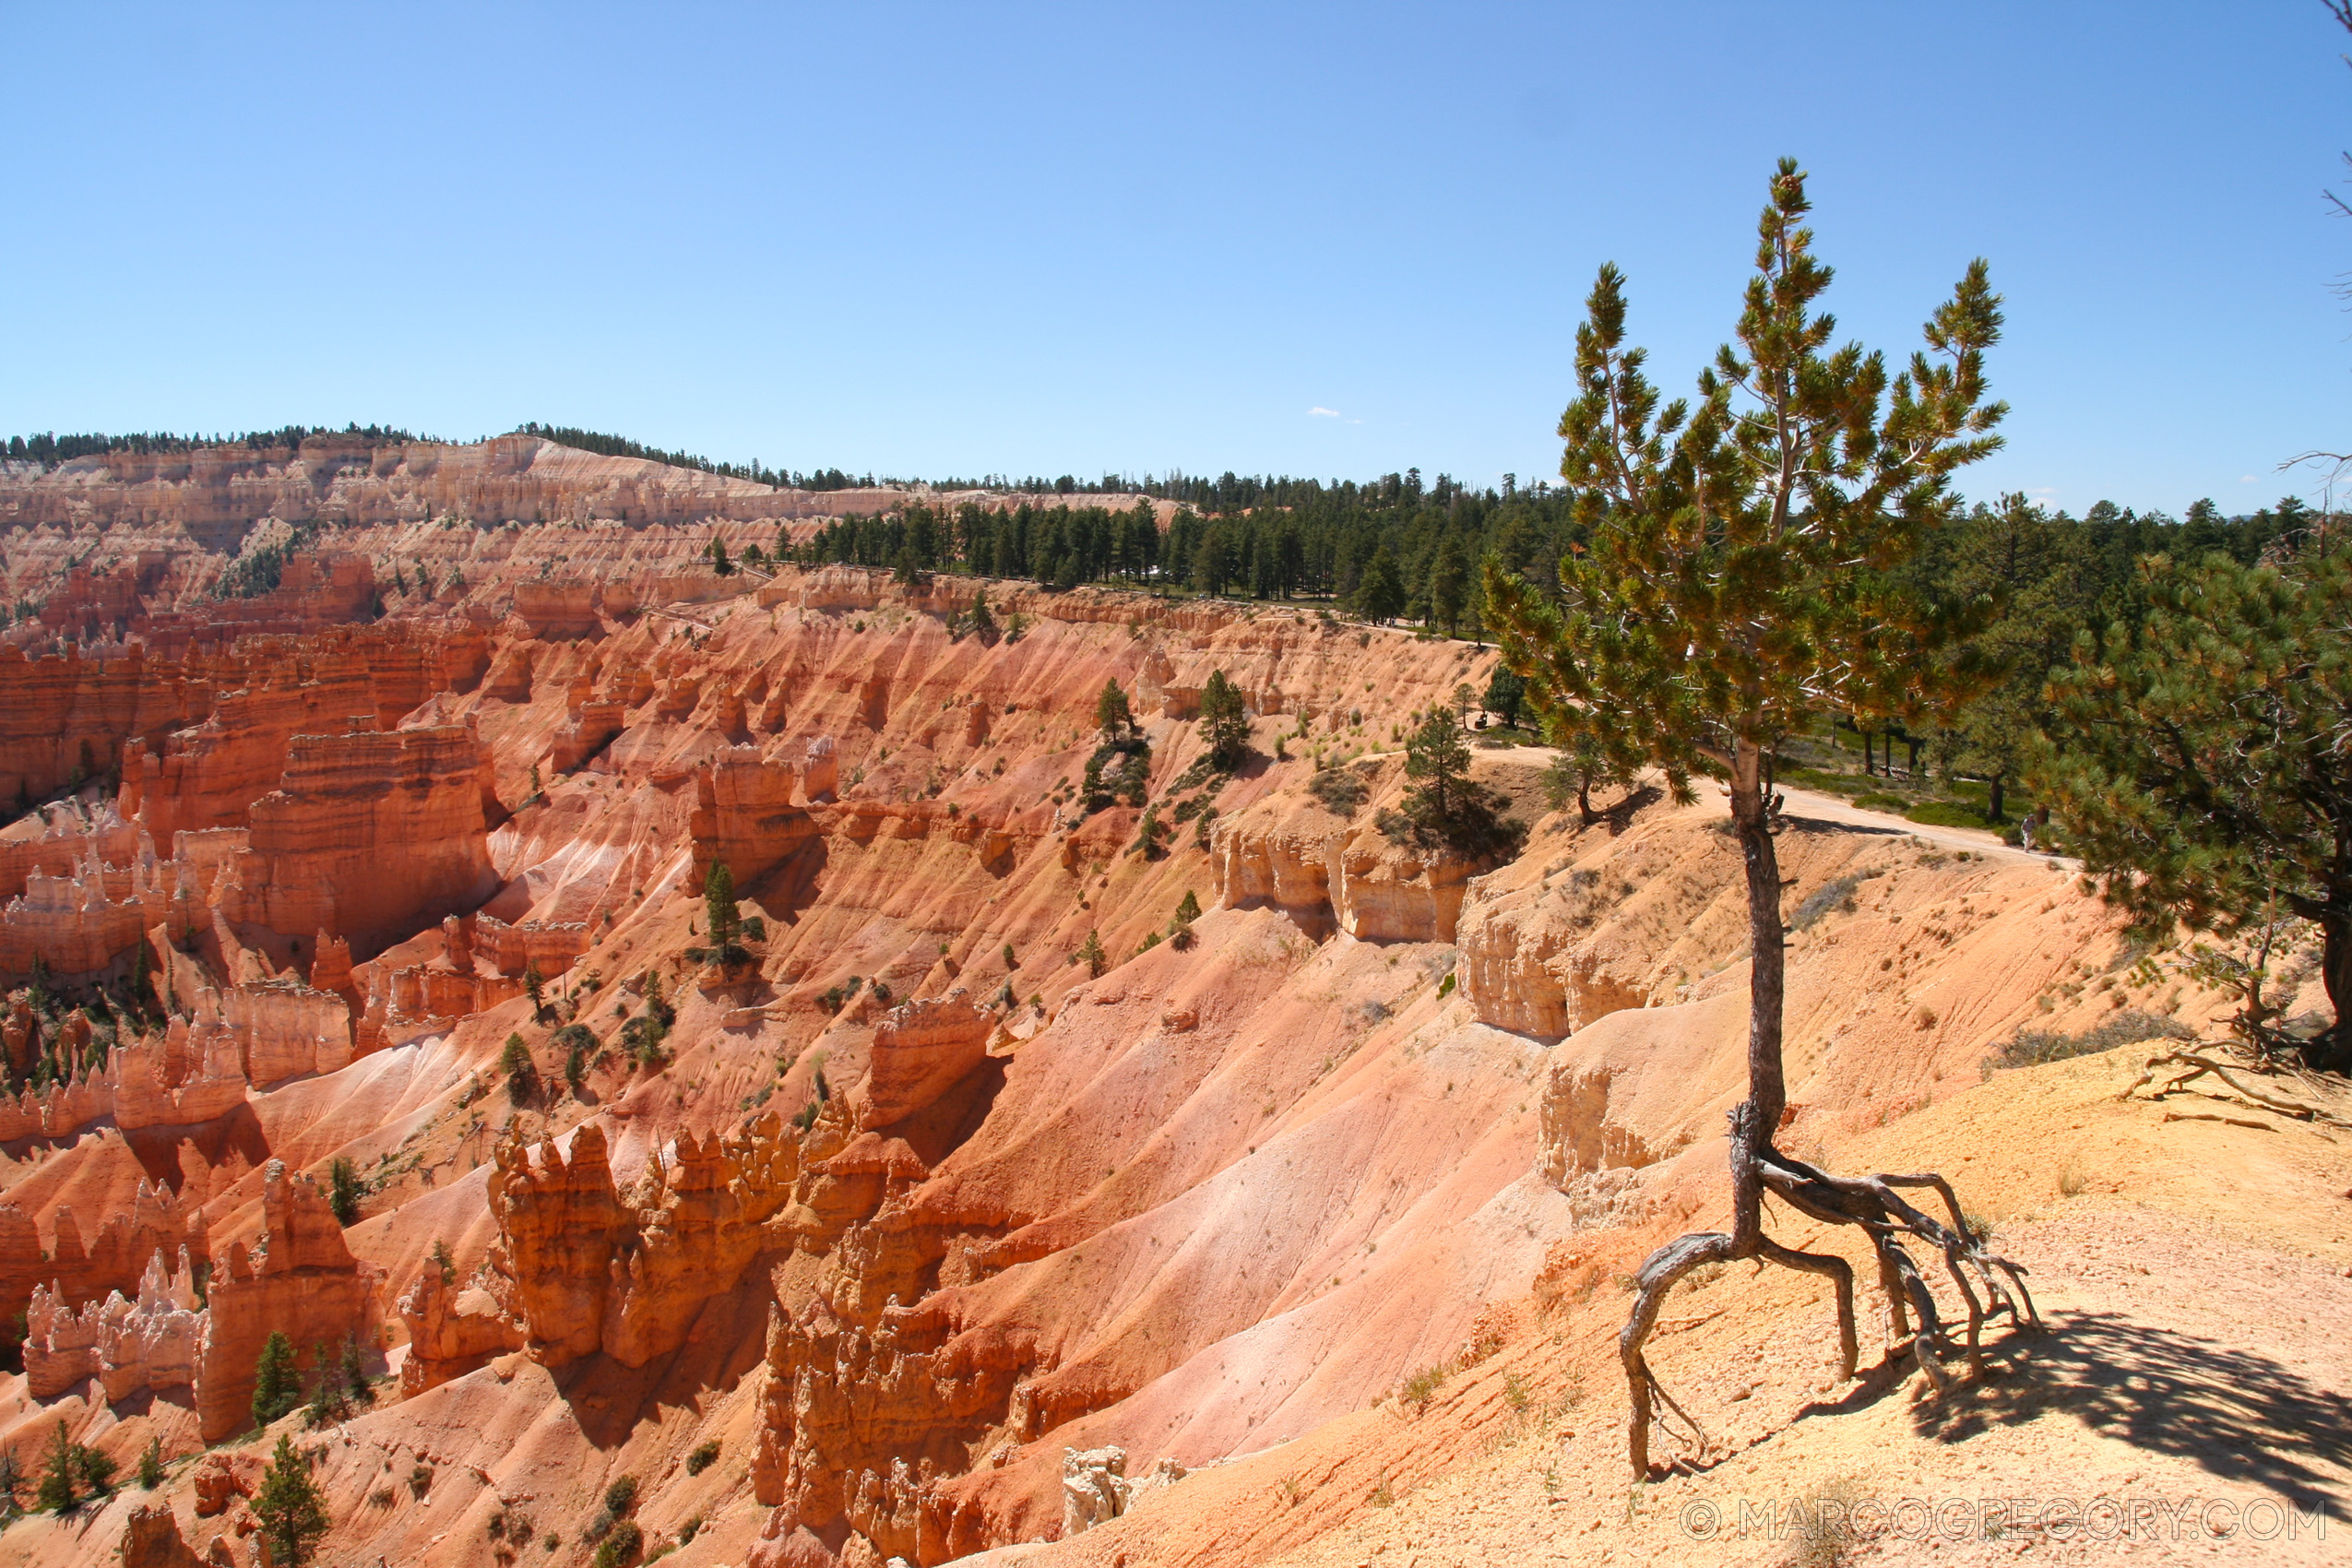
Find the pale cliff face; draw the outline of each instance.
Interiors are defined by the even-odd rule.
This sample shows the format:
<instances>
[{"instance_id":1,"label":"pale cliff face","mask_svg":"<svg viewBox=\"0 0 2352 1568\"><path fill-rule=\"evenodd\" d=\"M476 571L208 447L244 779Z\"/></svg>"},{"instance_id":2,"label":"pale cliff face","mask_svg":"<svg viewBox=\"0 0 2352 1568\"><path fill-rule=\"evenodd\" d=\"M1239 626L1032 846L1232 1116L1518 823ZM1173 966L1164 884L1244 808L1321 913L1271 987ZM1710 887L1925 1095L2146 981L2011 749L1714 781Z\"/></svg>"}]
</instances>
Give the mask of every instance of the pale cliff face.
<instances>
[{"instance_id":1,"label":"pale cliff face","mask_svg":"<svg viewBox=\"0 0 2352 1568\"><path fill-rule=\"evenodd\" d=\"M173 1456L235 1430L271 1330L398 1372L319 1445L336 1562L576 1562L605 1482L636 1475L641 1527L688 1562L928 1563L1065 1527L1065 1448L1085 1450L1091 1519L1208 1493L1111 1483L1180 1471L1356 1420L1408 1373L1504 1330L1533 1287L1565 1292L1562 1248L1616 1257L1701 1205L1745 1038L1739 867L1710 811L1640 798L1590 828L1543 810L1536 751L1475 754L1529 831L1517 854L1473 863L1391 841L1375 824L1404 787L1393 735L1417 710L1488 676L1491 652L1287 611L940 578L917 589L848 568L718 578L695 564L710 528L608 523L445 529L405 509L457 500L587 517L624 491L644 506L773 505L773 495L539 450L410 450L7 479L0 501L42 526L4 536L18 594L71 526L131 572L54 586L143 643L56 658L29 634L0 656L0 783L57 789L87 751L102 786L0 834L0 965L42 960L67 983L146 977L169 1027L70 1041L77 1075L0 1101L26 1153L1 1170L0 1311L40 1300L38 1376L0 1431L29 1471L58 1417L128 1466L153 1437ZM2021 1025L2068 1028L2115 1011L2115 923L2042 861L1800 821L1781 845L1797 899L1846 876L1856 891L1794 939L1789 966L1792 1147L1852 1137L1980 1089L1980 1060ZM191 590L207 529L301 487L339 557L249 620L219 620ZM1163 848L1144 853L1141 808L1079 809L1096 694L1113 678L1134 698ZM248 1517L234 1459L180 1467L156 1497L199 1555ZM1229 778L1201 766L1192 704L1215 668L1248 695L1260 759ZM20 1523L0 1544L30 1562L101 1562L130 1527L128 1498L76 1531ZM709 955L703 879L723 861L758 929L732 967ZM5 1024L9 1061L25 1072L74 1027L18 1005ZM1366 798L1336 812L1308 791L1317 755L1360 768ZM982 590L1009 637L951 636L946 621ZM437 591L350 604L360 564L374 588L427 569ZM348 1229L327 1209L337 1158L361 1185ZM2194 992L2132 1004L2200 1021L2219 1004ZM530 1056L535 1089L509 1095L508 1039ZM133 1534L158 1562L175 1550L148 1515ZM735 549L798 514L727 524ZM1206 912L1178 937L1171 918L1188 891Z\"/></svg>"}]
</instances>

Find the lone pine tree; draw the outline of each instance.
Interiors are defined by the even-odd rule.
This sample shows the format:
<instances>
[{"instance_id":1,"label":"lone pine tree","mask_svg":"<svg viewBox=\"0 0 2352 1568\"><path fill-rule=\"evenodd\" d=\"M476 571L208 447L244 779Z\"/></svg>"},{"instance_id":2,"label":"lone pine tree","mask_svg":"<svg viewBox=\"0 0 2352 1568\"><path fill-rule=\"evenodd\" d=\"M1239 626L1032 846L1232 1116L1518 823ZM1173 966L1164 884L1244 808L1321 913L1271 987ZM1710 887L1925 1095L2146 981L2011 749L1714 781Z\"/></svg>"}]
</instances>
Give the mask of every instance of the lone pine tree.
<instances>
[{"instance_id":1,"label":"lone pine tree","mask_svg":"<svg viewBox=\"0 0 2352 1568\"><path fill-rule=\"evenodd\" d=\"M1432 710L1406 740L1406 775L1418 783L1417 792L1430 817L1439 824L1451 823L1471 797L1466 786L1471 756L1452 713L1443 709Z\"/></svg>"},{"instance_id":2,"label":"lone pine tree","mask_svg":"<svg viewBox=\"0 0 2352 1568\"><path fill-rule=\"evenodd\" d=\"M66 1424L62 1419L57 1421L52 1444L45 1456L42 1474L37 1490L37 1504L39 1508L60 1514L71 1511L77 1501L77 1467L75 1463L74 1446L69 1438Z\"/></svg>"},{"instance_id":3,"label":"lone pine tree","mask_svg":"<svg viewBox=\"0 0 2352 1568\"><path fill-rule=\"evenodd\" d=\"M349 1157L338 1156L331 1160L329 1175L329 1207L339 1224L348 1227L356 1223L361 1217L362 1186L354 1163Z\"/></svg>"},{"instance_id":4,"label":"lone pine tree","mask_svg":"<svg viewBox=\"0 0 2352 1568\"><path fill-rule=\"evenodd\" d=\"M273 1331L267 1337L256 1363L256 1383L250 1408L257 1427L265 1427L284 1416L303 1401L292 1343L283 1332Z\"/></svg>"},{"instance_id":5,"label":"lone pine tree","mask_svg":"<svg viewBox=\"0 0 2352 1568\"><path fill-rule=\"evenodd\" d=\"M281 1433L251 1506L275 1563L299 1568L312 1561L317 1542L332 1527L323 1491L310 1477L308 1461L294 1450L288 1436Z\"/></svg>"},{"instance_id":6,"label":"lone pine tree","mask_svg":"<svg viewBox=\"0 0 2352 1568\"><path fill-rule=\"evenodd\" d=\"M1212 671L1198 700L1202 740L1218 766L1229 770L1237 766L1248 754L1251 727L1245 698L1219 667Z\"/></svg>"},{"instance_id":7,"label":"lone pine tree","mask_svg":"<svg viewBox=\"0 0 2352 1568\"><path fill-rule=\"evenodd\" d=\"M724 861L714 862L707 877L705 891L706 911L711 947L722 951L736 942L742 927L731 871Z\"/></svg>"},{"instance_id":8,"label":"lone pine tree","mask_svg":"<svg viewBox=\"0 0 2352 1568\"><path fill-rule=\"evenodd\" d=\"M1506 728L1517 728L1525 700L1525 682L1505 664L1498 664L1491 675L1480 700L1485 708L1498 714Z\"/></svg>"},{"instance_id":9,"label":"lone pine tree","mask_svg":"<svg viewBox=\"0 0 2352 1568\"><path fill-rule=\"evenodd\" d=\"M1098 698L1095 710L1095 721L1103 740L1108 742L1124 739L1134 727L1130 701L1114 678L1107 681Z\"/></svg>"},{"instance_id":10,"label":"lone pine tree","mask_svg":"<svg viewBox=\"0 0 2352 1568\"><path fill-rule=\"evenodd\" d=\"M1562 418L1562 469L1591 545L1561 560L1558 603L1490 559L1483 569L1490 620L1552 736L1585 736L1620 775L1655 766L1685 802L1697 771L1723 778L1745 871L1752 956L1747 1099L1730 1112L1731 1231L1689 1233L1645 1262L1619 1348L1631 1395L1629 1453L1636 1475L1646 1475L1652 1420L1671 1411L1703 1447L1705 1436L1651 1375L1643 1349L1671 1286L1700 1265L1758 1258L1827 1277L1836 1291L1844 1375L1858 1360L1851 1267L1835 1254L1801 1253L1764 1234L1762 1200L1767 1191L1810 1220L1862 1227L1873 1243L1894 1335L1903 1336L1906 1301L1920 1318L1910 1347L1924 1375L1944 1386L1932 1348L1943 1330L1906 1240L1934 1248L1958 1279L1975 1276L1995 1311L2033 1313L2015 1267L1983 1249L1940 1175L1839 1177L1784 1153L1773 1142L1788 1105L1781 1048L1785 942L1767 760L1780 738L1825 707L1870 721L1945 715L1985 680L1968 643L1966 612L1907 588L1898 570L1956 510L1948 476L1995 449L2004 406L1987 400L1982 355L1999 336L2000 306L1979 259L1925 325L1925 346L1900 373L1858 344L1831 347L1835 320L1813 309L1832 274L1812 253L1804 175L1785 159L1772 177L1736 338L1698 377L1696 401L1661 405L1638 349L1626 346L1623 279L1614 265L1601 268L1576 339L1577 396ZM1935 1188L1951 1212L1948 1226L1906 1201L1902 1189ZM1967 1288L1971 1360L1987 1309Z\"/></svg>"},{"instance_id":11,"label":"lone pine tree","mask_svg":"<svg viewBox=\"0 0 2352 1568\"><path fill-rule=\"evenodd\" d=\"M1591 802L1591 791L1596 786L1606 787L1630 782L1594 736L1581 731L1562 738L1560 753L1546 768L1541 783L1548 803L1555 810L1563 810L1572 800L1577 807L1581 826L1589 827L1600 819Z\"/></svg>"},{"instance_id":12,"label":"lone pine tree","mask_svg":"<svg viewBox=\"0 0 2352 1568\"><path fill-rule=\"evenodd\" d=\"M314 1359L316 1373L306 1413L309 1425L315 1429L339 1420L349 1413L349 1401L342 1379L339 1361L333 1356L326 1343L315 1344Z\"/></svg>"}]
</instances>

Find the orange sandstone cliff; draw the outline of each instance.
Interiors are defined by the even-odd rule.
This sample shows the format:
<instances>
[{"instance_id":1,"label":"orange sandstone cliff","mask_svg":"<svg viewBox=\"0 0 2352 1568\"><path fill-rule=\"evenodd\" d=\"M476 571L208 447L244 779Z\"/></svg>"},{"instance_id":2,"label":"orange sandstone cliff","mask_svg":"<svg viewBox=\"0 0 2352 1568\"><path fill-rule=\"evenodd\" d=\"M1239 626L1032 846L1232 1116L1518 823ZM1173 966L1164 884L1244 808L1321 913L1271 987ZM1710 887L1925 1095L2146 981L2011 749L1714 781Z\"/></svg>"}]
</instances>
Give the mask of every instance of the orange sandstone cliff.
<instances>
[{"instance_id":1,"label":"orange sandstone cliff","mask_svg":"<svg viewBox=\"0 0 2352 1568\"><path fill-rule=\"evenodd\" d=\"M1474 769L1526 830L1516 849L1474 861L1391 837L1401 725L1491 668L1491 651L1288 609L831 568L715 575L703 555L894 503L886 493L805 495L506 438L472 448L309 439L299 451L97 460L0 477L0 564L15 598L53 607L0 643L0 789L34 805L1 832L0 1319L24 1314L0 1397L0 1438L31 1475L57 1423L128 1467L154 1443L165 1481L0 1531L0 1563L253 1562L254 1363L271 1332L372 1380L319 1429L286 1416L333 1517L325 1562L588 1563L607 1484L630 1476L645 1546L681 1564L1194 1563L1668 1557L1687 1539L1610 1467L1623 1400L1605 1349L1641 1253L1720 1208L1722 1112L1743 1093L1745 896L1715 808L1633 792L1593 824L1545 808L1539 747L1480 748ZM1847 1165L1952 1170L2076 1322L2138 1323L2097 1260L2081 1207L2132 1172L2251 1158L2314 1212L2347 1182L2335 1146L2118 1100L2126 1052L1997 1073L1987 1060L2021 1028L2201 1028L2225 1000L2127 963L2118 922L2049 860L1794 798L1781 858L1809 914L1790 940L1788 1146ZM1813 1487L1886 1463L1936 1475L1952 1441L1906 1420L1877 1383L1829 1389L1805 1288L1750 1301L1723 1279L1674 1328L1739 1375L1704 1394L1735 1444ZM2342 1225L2253 1222L2228 1178L2174 1176L2106 1223L2292 1276L2308 1316L2352 1309ZM1140 807L1080 799L1104 681L1130 692L1147 749ZM2070 1486L2113 1479L2116 1454L2024 1413L1998 1439ZM1196 697L1218 668L1245 694L1255 755L1229 775L1201 754ZM270 594L211 598L227 562L303 529ZM703 889L721 863L741 895L747 964L712 953ZM2299 1341L2312 1391L2352 1387L2342 1355ZM2340 1496L2346 1456L2310 1449L2302 1486ZM2168 1485L2198 1465L2183 1449L2144 1462ZM1005 632L964 631L982 590Z\"/></svg>"}]
</instances>

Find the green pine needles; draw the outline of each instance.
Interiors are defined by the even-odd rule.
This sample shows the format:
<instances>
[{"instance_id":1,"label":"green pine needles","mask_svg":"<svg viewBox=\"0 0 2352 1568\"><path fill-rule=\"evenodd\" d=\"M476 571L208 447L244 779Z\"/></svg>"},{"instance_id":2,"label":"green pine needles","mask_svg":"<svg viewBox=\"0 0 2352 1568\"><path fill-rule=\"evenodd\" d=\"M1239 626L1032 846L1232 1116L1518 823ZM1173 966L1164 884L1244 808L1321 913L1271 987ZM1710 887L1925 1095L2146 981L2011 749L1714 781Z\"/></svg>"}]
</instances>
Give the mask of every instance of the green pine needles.
<instances>
[{"instance_id":1,"label":"green pine needles","mask_svg":"<svg viewBox=\"0 0 2352 1568\"><path fill-rule=\"evenodd\" d=\"M499 1065L501 1072L506 1075L506 1090L511 1103L518 1107L531 1103L539 1094L538 1075L534 1057L519 1033L510 1033L502 1050Z\"/></svg>"},{"instance_id":2,"label":"green pine needles","mask_svg":"<svg viewBox=\"0 0 2352 1568\"><path fill-rule=\"evenodd\" d=\"M712 945L722 948L735 940L740 929L740 916L731 871L724 862L716 862L711 866L706 881L705 895L707 919Z\"/></svg>"},{"instance_id":3,"label":"green pine needles","mask_svg":"<svg viewBox=\"0 0 2352 1568\"><path fill-rule=\"evenodd\" d=\"M52 1444L45 1455L42 1476L37 1488L37 1506L60 1515L72 1512L82 1501L79 1489L86 1484L92 1499L102 1499L110 1492L117 1461L100 1451L70 1440L66 1424L61 1418L56 1424ZM13 1507L13 1489L7 1503Z\"/></svg>"},{"instance_id":4,"label":"green pine needles","mask_svg":"<svg viewBox=\"0 0 2352 1568\"><path fill-rule=\"evenodd\" d=\"M308 1460L293 1449L290 1437L281 1433L252 1506L274 1563L299 1568L314 1561L316 1544L332 1527L323 1491L310 1477Z\"/></svg>"},{"instance_id":5,"label":"green pine needles","mask_svg":"<svg viewBox=\"0 0 2352 1568\"><path fill-rule=\"evenodd\" d=\"M1217 766L1228 772L1239 766L1250 753L1251 723L1245 697L1220 668L1212 671L1198 700L1202 741Z\"/></svg>"},{"instance_id":6,"label":"green pine needles","mask_svg":"<svg viewBox=\"0 0 2352 1568\"><path fill-rule=\"evenodd\" d=\"M329 1207L339 1224L346 1227L355 1224L361 1217L361 1202L365 1191L353 1161L349 1157L338 1155L331 1159L329 1173Z\"/></svg>"},{"instance_id":7,"label":"green pine needles","mask_svg":"<svg viewBox=\"0 0 2352 1568\"><path fill-rule=\"evenodd\" d=\"M58 1514L70 1512L77 1504L77 1467L75 1463L75 1444L71 1443L66 1424L62 1419L57 1421L52 1444L46 1455L36 1494L37 1507Z\"/></svg>"},{"instance_id":8,"label":"green pine needles","mask_svg":"<svg viewBox=\"0 0 2352 1568\"><path fill-rule=\"evenodd\" d=\"M1095 710L1096 724L1105 743L1124 740L1134 727L1132 707L1126 695L1114 678L1107 681L1098 698Z\"/></svg>"},{"instance_id":9,"label":"green pine needles","mask_svg":"<svg viewBox=\"0 0 2352 1568\"><path fill-rule=\"evenodd\" d=\"M707 875L704 892L709 945L690 950L690 956L711 963L731 973L751 963L753 956L743 940L764 936L764 925L755 925L742 916L731 871L725 862L714 862Z\"/></svg>"},{"instance_id":10,"label":"green pine needles","mask_svg":"<svg viewBox=\"0 0 2352 1568\"><path fill-rule=\"evenodd\" d=\"M1524 833L1523 824L1498 816L1498 797L1468 778L1471 754L1452 711L1442 707L1430 712L1406 738L1406 776L1413 781L1399 811L1382 813L1378 825L1390 837L1413 841L1429 848L1443 846L1477 858L1507 850Z\"/></svg>"},{"instance_id":11,"label":"green pine needles","mask_svg":"<svg viewBox=\"0 0 2352 1568\"><path fill-rule=\"evenodd\" d=\"M1835 319L1812 308L1833 275L1812 253L1803 176L1786 160L1776 175L1737 337L1698 377L1698 398L1661 405L1640 349L1627 346L1624 279L1613 265L1602 267L1577 335L1577 398L1562 417L1562 469L1591 545L1559 563L1560 608L1490 560L1485 580L1509 663L1527 680L1530 703L1557 735L1590 731L1623 766L1658 766L1686 799L1693 772L1734 773L1740 752L1753 753L1826 707L1879 719L1953 710L1982 683L1960 670L1966 608L1930 600L1895 572L1955 510L1950 473L1995 451L2005 405L1986 400L1982 354L1997 339L2002 316L1980 259L1926 325L1927 349L1890 378L1883 357L1851 344L1830 348Z\"/></svg>"},{"instance_id":12,"label":"green pine needles","mask_svg":"<svg viewBox=\"0 0 2352 1568\"><path fill-rule=\"evenodd\" d=\"M257 1360L255 1386L250 1408L256 1425L264 1428L285 1416L303 1401L293 1347L285 1333L273 1331L268 1336Z\"/></svg>"},{"instance_id":13,"label":"green pine needles","mask_svg":"<svg viewBox=\"0 0 2352 1568\"><path fill-rule=\"evenodd\" d=\"M2317 1034L2291 1031L2262 993L2256 973L2235 1028L2258 1051L2299 1054L2309 1067L2352 1072L2352 1034L2345 1016L2352 997L2352 761L2346 758L2346 714L2352 711L2352 638L2345 613L2352 600L2352 551L2322 538L2289 555L2281 566L2246 566L2217 556L2191 570L2154 557L2141 566L2150 609L2144 622L2078 644L2076 663L2051 677L2057 713L2028 766L2037 791L2056 808L2085 868L2149 935L2168 932L2175 921L2227 934L2291 916L2316 924L2334 1024Z\"/></svg>"}]
</instances>

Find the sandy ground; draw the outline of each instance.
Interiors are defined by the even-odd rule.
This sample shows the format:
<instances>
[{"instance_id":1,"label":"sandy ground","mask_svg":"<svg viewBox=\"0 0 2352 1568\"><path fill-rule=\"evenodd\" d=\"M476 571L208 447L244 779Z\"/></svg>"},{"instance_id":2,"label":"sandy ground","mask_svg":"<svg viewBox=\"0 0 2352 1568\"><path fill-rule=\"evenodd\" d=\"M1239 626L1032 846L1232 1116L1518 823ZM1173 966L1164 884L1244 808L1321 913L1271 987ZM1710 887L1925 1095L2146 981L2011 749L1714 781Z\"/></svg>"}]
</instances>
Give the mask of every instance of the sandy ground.
<instances>
[{"instance_id":1,"label":"sandy ground","mask_svg":"<svg viewBox=\"0 0 2352 1568\"><path fill-rule=\"evenodd\" d=\"M1646 1248L1595 1246L1600 1266L1554 1312L1528 1311L1523 1334L1415 1408L1394 1398L1283 1448L1197 1473L1114 1524L1019 1561L1099 1564L1277 1562L1289 1568L1454 1568L1498 1562L1767 1564L2352 1561L2352 1358L2341 1332L2352 1319L2352 1166L2343 1137L2294 1123L2252 1128L2174 1119L2215 1106L2117 1100L2145 1053L2124 1051L2011 1074L1831 1150L1839 1168L1913 1169L1940 1153L1974 1213L1996 1222L1997 1247L2028 1265L2045 1328L1990 1334L1984 1370L1937 1399L1907 1359L1890 1366L1874 1295L1863 1291L1861 1376L1836 1380L1831 1299L1811 1277L1740 1265L1675 1293L1651 1350L1659 1376L1709 1431L1710 1450L1638 1486L1624 1467L1624 1389L1612 1350L1626 1304L1617 1276ZM1801 1224L1778 1229L1800 1247L1856 1250Z\"/></svg>"}]
</instances>

